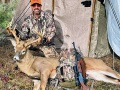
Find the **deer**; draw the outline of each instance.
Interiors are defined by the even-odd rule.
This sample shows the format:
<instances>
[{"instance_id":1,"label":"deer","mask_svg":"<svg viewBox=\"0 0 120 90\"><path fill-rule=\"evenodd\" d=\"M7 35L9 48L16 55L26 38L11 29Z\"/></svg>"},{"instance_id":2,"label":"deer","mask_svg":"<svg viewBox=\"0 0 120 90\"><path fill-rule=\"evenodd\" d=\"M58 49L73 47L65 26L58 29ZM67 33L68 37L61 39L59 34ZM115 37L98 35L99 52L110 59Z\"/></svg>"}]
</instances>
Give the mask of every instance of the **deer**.
<instances>
[{"instance_id":1,"label":"deer","mask_svg":"<svg viewBox=\"0 0 120 90\"><path fill-rule=\"evenodd\" d=\"M48 58L37 56L33 56L29 49L30 45L34 44L39 42L40 43L42 39L42 35L40 33L36 32L36 33L38 36L38 38L34 40L30 39L23 41L19 39L21 38L17 37L15 29L10 28L12 27L7 27L7 32L12 34L13 35L15 39L11 38L9 38L9 39L14 47L15 51L15 55L14 55L13 59L17 64L20 70L30 77L32 77L33 79L34 85L33 90L45 90L48 79L49 78L55 78L57 73L56 74L56 69L58 65L59 67L59 63L58 59L54 58ZM39 78L41 80L36 79L34 78Z\"/></svg>"}]
</instances>

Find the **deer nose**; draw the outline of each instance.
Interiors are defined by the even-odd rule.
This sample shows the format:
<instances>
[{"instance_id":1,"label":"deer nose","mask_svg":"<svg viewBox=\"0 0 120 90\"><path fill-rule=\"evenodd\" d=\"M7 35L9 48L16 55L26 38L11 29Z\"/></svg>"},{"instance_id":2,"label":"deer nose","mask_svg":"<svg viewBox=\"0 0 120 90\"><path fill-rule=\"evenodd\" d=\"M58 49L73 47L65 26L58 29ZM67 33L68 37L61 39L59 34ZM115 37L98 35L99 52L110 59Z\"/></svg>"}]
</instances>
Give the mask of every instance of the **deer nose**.
<instances>
[{"instance_id":1,"label":"deer nose","mask_svg":"<svg viewBox=\"0 0 120 90\"><path fill-rule=\"evenodd\" d=\"M13 59L14 61L18 61L19 59L19 57L18 56L14 56Z\"/></svg>"}]
</instances>

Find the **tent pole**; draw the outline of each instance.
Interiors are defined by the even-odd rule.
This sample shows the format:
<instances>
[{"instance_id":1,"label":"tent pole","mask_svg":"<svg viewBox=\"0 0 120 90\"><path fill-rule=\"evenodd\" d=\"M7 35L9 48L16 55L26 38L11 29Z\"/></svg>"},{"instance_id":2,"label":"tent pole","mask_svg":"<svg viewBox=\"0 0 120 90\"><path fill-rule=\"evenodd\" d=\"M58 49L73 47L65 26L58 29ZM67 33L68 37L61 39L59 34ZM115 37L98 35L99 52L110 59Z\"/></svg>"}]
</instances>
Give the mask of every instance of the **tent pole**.
<instances>
[{"instance_id":1,"label":"tent pole","mask_svg":"<svg viewBox=\"0 0 120 90\"><path fill-rule=\"evenodd\" d=\"M54 0L52 0L52 14L54 17Z\"/></svg>"},{"instance_id":2,"label":"tent pole","mask_svg":"<svg viewBox=\"0 0 120 90\"><path fill-rule=\"evenodd\" d=\"M92 2L92 9L91 22L90 29L89 40L88 51L89 49L88 53L88 57L89 55L90 49L91 37L93 25L94 19L94 14L96 2L96 0L91 0Z\"/></svg>"},{"instance_id":3,"label":"tent pole","mask_svg":"<svg viewBox=\"0 0 120 90\"><path fill-rule=\"evenodd\" d=\"M115 61L114 54L114 50L113 53L113 64L112 62L113 66L113 70L115 70L115 66L114 65Z\"/></svg>"}]
</instances>

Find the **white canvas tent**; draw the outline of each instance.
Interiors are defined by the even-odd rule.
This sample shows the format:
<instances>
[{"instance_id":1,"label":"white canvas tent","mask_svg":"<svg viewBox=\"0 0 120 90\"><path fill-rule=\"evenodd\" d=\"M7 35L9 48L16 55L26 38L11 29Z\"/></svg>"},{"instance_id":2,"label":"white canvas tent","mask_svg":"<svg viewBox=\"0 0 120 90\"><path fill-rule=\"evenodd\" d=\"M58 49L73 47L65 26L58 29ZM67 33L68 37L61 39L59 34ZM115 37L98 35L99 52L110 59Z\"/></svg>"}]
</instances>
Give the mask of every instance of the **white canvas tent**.
<instances>
[{"instance_id":1,"label":"white canvas tent","mask_svg":"<svg viewBox=\"0 0 120 90\"><path fill-rule=\"evenodd\" d=\"M94 15L94 9L95 1L97 0L91 0L91 7L84 7L86 6L81 3L85 1L90 1L90 0L42 0L42 9L45 11L47 11L54 14L54 18L57 31L57 36L55 40L56 47L60 48L64 47L73 48L72 43L74 41L76 45L76 47L80 49L84 56L97 57L93 54L95 54L95 49L97 48L97 44L94 43L97 43L98 34L94 33L91 34L91 30L93 33L92 27L93 25L91 21L91 17L92 19ZM17 19L19 18L17 18L24 9L24 8L28 8L26 9L27 13L24 16L20 22L18 22L18 26L21 25L22 20L23 22L24 17L28 16L31 12L30 5L27 6L29 7L26 7L29 2L29 0L20 0L20 3L16 11L15 17L15 21ZM96 34L97 36L93 38L92 39L94 40L96 38L96 41L89 40L91 39L91 37L91 36L95 36ZM102 51L102 55L99 55L99 57L106 55L107 52L104 53L104 55ZM93 31L97 30L98 32L98 29L96 29ZM60 42L62 41L63 43ZM94 27L96 27L95 25Z\"/></svg>"},{"instance_id":2,"label":"white canvas tent","mask_svg":"<svg viewBox=\"0 0 120 90\"><path fill-rule=\"evenodd\" d=\"M111 47L114 52L119 56L120 56L120 1L118 0L113 1L115 0L105 0L106 13L107 17L107 25L108 39Z\"/></svg>"}]
</instances>

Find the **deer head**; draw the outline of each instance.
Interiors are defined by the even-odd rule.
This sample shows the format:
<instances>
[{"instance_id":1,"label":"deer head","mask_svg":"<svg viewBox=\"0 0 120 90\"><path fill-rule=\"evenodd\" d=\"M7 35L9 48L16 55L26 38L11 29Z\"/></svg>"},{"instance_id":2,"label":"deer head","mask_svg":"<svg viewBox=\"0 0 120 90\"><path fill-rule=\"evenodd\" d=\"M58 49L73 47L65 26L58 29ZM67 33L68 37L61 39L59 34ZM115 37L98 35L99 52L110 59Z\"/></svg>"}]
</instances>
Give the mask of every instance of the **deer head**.
<instances>
[{"instance_id":1,"label":"deer head","mask_svg":"<svg viewBox=\"0 0 120 90\"><path fill-rule=\"evenodd\" d=\"M41 42L42 38L42 36L39 32L35 31L35 32L38 36L38 38L34 40L32 38L24 41L20 40L19 36L18 38L16 34L15 27L13 30L10 26L8 27L7 28L7 32L12 34L13 35L15 39L11 38L9 38L9 39L14 47L15 51L15 55L13 59L13 60L18 61L20 60L20 56L24 56L26 52L30 45L34 45L32 44L36 45Z\"/></svg>"}]
</instances>

